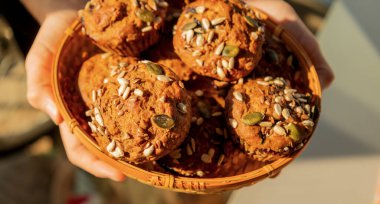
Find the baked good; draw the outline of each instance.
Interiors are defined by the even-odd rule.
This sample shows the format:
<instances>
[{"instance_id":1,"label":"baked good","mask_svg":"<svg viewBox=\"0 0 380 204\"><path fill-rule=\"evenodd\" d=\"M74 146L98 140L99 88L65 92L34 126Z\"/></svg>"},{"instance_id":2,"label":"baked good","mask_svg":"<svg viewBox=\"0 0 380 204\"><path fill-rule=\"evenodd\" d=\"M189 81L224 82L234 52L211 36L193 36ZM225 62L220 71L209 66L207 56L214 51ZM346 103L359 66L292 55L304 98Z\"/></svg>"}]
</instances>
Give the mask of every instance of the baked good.
<instances>
[{"instance_id":1,"label":"baked good","mask_svg":"<svg viewBox=\"0 0 380 204\"><path fill-rule=\"evenodd\" d=\"M102 85L109 80L109 77L115 76L119 68L122 68L137 62L137 59L132 57L121 57L117 55L113 55L108 53L104 53L95 55L83 63L78 76L78 84L79 90L83 100L88 107L95 102L95 97L96 99L97 92Z\"/></svg>"},{"instance_id":2,"label":"baked good","mask_svg":"<svg viewBox=\"0 0 380 204\"><path fill-rule=\"evenodd\" d=\"M179 57L198 74L225 81L233 81L246 76L254 69L261 58L262 52L262 46L264 42L264 26L255 15L253 11L242 6L238 7L220 0L198 0L186 6L178 21L173 41L175 50Z\"/></svg>"},{"instance_id":3,"label":"baked good","mask_svg":"<svg viewBox=\"0 0 380 204\"><path fill-rule=\"evenodd\" d=\"M189 80L193 73L192 69L191 69L184 63L181 60L178 56L174 51L173 45L171 37L166 36L166 37L161 39L159 43L149 49L147 53L145 58L152 61L165 66L171 68L174 73L178 76L180 80L187 81Z\"/></svg>"},{"instance_id":4,"label":"baked good","mask_svg":"<svg viewBox=\"0 0 380 204\"><path fill-rule=\"evenodd\" d=\"M312 132L315 120L315 117L318 112L312 105L311 96L307 93L302 93L301 90L292 89L290 85L282 78L274 78L268 75L267 77L250 80L243 84L237 84L230 90L226 99L226 114L229 121L228 125L234 139L251 157L260 161L273 161L277 159L291 154L302 147Z\"/></svg>"},{"instance_id":5,"label":"baked good","mask_svg":"<svg viewBox=\"0 0 380 204\"><path fill-rule=\"evenodd\" d=\"M144 50L158 41L159 37L159 32L163 27L168 5L168 3L162 0L92 0L87 3L85 8L79 12L82 20L82 24L85 32L99 47L106 51L118 54L124 56L137 56Z\"/></svg>"},{"instance_id":6,"label":"baked good","mask_svg":"<svg viewBox=\"0 0 380 204\"><path fill-rule=\"evenodd\" d=\"M192 101L192 106L193 112L191 129L184 143L177 149L172 152L167 156L159 160L158 163L167 169L180 175L187 176L191 176L206 177L215 171L222 161L224 156L222 155L224 142L227 138L227 131L225 128L225 121L223 115L223 110L216 102L216 101L206 95L200 96L193 94Z\"/></svg>"},{"instance_id":7,"label":"baked good","mask_svg":"<svg viewBox=\"0 0 380 204\"><path fill-rule=\"evenodd\" d=\"M101 86L99 93L95 99L88 114L92 120L89 124L101 149L109 155L115 158L134 163L142 163L156 160L177 148L185 139L190 127L191 119L191 100L181 81L179 81L177 77L169 68L147 61L140 61L140 62L117 68L114 76L110 77L108 81Z\"/></svg>"}]
</instances>

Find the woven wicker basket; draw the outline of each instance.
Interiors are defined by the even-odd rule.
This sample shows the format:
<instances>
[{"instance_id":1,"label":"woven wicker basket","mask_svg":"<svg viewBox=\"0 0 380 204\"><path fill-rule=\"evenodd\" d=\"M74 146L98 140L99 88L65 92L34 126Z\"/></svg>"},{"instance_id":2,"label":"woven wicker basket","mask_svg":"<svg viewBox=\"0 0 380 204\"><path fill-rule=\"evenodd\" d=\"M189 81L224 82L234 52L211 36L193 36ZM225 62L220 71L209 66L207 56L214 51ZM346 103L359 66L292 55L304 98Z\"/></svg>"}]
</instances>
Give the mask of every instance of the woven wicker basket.
<instances>
[{"instance_id":1,"label":"woven wicker basket","mask_svg":"<svg viewBox=\"0 0 380 204\"><path fill-rule=\"evenodd\" d=\"M96 156L102 160L120 170L129 177L149 185L170 190L189 193L216 193L235 189L254 184L266 178L274 176L299 155L303 151L304 147L296 153L291 156L280 159L253 171L233 176L220 178L192 178L177 176L170 174L153 171L149 171L135 166L125 162L113 159L102 152L94 139L89 133L86 120L83 116L85 110L83 102L77 88L75 81L82 63L91 56L96 53L100 52L82 33L79 21L77 19L67 31L55 60L53 75L53 88L60 112L71 129L72 133ZM297 56L300 66L304 73L305 85L309 88L313 95L313 101L320 111L321 97L321 90L318 77L315 69L308 55L300 44L287 32L273 22L268 16L258 10L268 29L272 30L275 36L282 40L293 53Z\"/></svg>"}]
</instances>

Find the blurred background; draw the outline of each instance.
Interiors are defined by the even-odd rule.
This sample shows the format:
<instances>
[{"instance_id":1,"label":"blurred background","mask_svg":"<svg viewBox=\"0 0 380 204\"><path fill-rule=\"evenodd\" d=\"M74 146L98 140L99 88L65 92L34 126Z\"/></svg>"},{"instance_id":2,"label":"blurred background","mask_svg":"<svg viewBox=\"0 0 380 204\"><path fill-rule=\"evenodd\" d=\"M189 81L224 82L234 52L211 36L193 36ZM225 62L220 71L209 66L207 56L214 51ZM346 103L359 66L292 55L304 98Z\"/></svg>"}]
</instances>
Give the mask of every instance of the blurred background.
<instances>
[{"instance_id":1,"label":"blurred background","mask_svg":"<svg viewBox=\"0 0 380 204\"><path fill-rule=\"evenodd\" d=\"M324 92L322 114L318 128L310 144L304 153L275 179L268 179L255 185L234 192L229 200L230 204L253 203L344 203L348 204L367 203L375 203L376 182L380 175L380 23L379 0L288 0L310 29L317 37L325 56L335 72L336 79L332 86ZM0 6L0 203L39 203L122 203L168 203L173 197L187 197L183 195L169 195L168 192L154 189L130 180L125 183L115 183L108 180L97 179L73 166L67 161L57 129L46 115L30 107L26 100L26 89L24 64L25 56L29 49L38 30L39 26L18 1L1 1Z\"/></svg>"}]
</instances>

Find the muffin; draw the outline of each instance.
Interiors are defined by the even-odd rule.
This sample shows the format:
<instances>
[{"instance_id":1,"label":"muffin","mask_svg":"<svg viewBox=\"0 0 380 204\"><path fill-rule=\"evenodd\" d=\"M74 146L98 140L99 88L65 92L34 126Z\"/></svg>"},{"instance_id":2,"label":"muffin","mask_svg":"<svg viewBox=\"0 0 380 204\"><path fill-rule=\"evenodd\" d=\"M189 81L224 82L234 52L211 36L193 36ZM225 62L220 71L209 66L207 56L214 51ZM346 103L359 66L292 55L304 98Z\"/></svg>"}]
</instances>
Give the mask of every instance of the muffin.
<instances>
[{"instance_id":1,"label":"muffin","mask_svg":"<svg viewBox=\"0 0 380 204\"><path fill-rule=\"evenodd\" d=\"M188 176L206 177L215 171L222 161L224 156L222 155L224 142L227 138L225 126L225 121L223 115L223 110L211 97L203 96L200 97L193 94L192 101L193 116L192 117L192 124L188 135L184 143L179 148L172 152L167 156L159 160L158 163L167 169L179 175Z\"/></svg>"},{"instance_id":2,"label":"muffin","mask_svg":"<svg viewBox=\"0 0 380 204\"><path fill-rule=\"evenodd\" d=\"M289 83L288 85L283 78L274 78L268 75L267 77L249 81L243 84L237 84L230 90L226 99L226 114L229 121L228 125L235 141L240 144L241 148L253 158L260 161L273 161L277 159L291 154L302 147L311 134L318 111L312 104L310 93L301 93L300 90L292 89Z\"/></svg>"},{"instance_id":3,"label":"muffin","mask_svg":"<svg viewBox=\"0 0 380 204\"><path fill-rule=\"evenodd\" d=\"M242 6L238 7L220 0L198 0L186 6L178 21L173 41L175 50L179 57L198 74L225 81L233 81L246 76L255 68L261 58L262 52L262 46L264 42L264 26L255 15L254 12Z\"/></svg>"},{"instance_id":4,"label":"muffin","mask_svg":"<svg viewBox=\"0 0 380 204\"><path fill-rule=\"evenodd\" d=\"M157 1L153 0L92 0L87 3L85 8L79 12L79 14L82 20L82 25L86 34L103 50L124 56L137 56L144 50L155 43L159 40L159 32L163 27L168 5L167 2L160 0Z\"/></svg>"},{"instance_id":5,"label":"muffin","mask_svg":"<svg viewBox=\"0 0 380 204\"><path fill-rule=\"evenodd\" d=\"M148 51L146 55L146 59L148 59L159 64L161 64L172 69L173 72L178 76L180 80L187 81L188 81L193 73L192 69L191 69L184 63L181 60L178 56L174 51L173 45L171 37L165 37L167 38L162 38L159 43L154 46L150 49Z\"/></svg>"},{"instance_id":6,"label":"muffin","mask_svg":"<svg viewBox=\"0 0 380 204\"><path fill-rule=\"evenodd\" d=\"M129 65L137 62L137 59L132 57L121 57L117 55L113 55L108 53L104 53L102 54L98 54L85 61L82 66L79 72L78 80L78 84L79 90L83 100L88 107L95 102L98 92L103 83L108 82L109 78L115 76L118 69L125 67Z\"/></svg>"},{"instance_id":7,"label":"muffin","mask_svg":"<svg viewBox=\"0 0 380 204\"><path fill-rule=\"evenodd\" d=\"M147 61L130 64L129 66L117 68L114 76L110 77L100 88L91 109L88 114L92 120L89 124L93 132L95 138L102 150L112 157L122 160L134 163L142 163L159 159L175 149L184 141L189 130L191 121L191 99L184 87L182 83L177 77L169 68Z\"/></svg>"}]
</instances>

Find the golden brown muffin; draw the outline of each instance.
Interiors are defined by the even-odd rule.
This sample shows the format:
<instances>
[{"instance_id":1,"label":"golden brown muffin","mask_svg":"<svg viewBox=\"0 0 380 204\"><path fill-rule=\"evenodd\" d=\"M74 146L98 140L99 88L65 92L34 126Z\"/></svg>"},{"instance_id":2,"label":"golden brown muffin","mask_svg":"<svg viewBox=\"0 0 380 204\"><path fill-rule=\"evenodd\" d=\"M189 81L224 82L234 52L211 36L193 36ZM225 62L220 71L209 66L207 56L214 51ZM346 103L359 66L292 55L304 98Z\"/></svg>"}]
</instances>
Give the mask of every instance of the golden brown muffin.
<instances>
[{"instance_id":1,"label":"golden brown muffin","mask_svg":"<svg viewBox=\"0 0 380 204\"><path fill-rule=\"evenodd\" d=\"M185 139L190 127L191 119L191 100L182 83L170 69L148 61L142 61L116 70L116 74L106 83L101 86L90 114L92 121L89 123L102 150L111 156L128 162L139 163L156 160L177 148Z\"/></svg>"},{"instance_id":2,"label":"golden brown muffin","mask_svg":"<svg viewBox=\"0 0 380 204\"><path fill-rule=\"evenodd\" d=\"M206 177L216 170L224 156L222 156L224 141L226 140L227 132L225 122L223 115L223 109L212 98L205 95L203 96L197 96L193 93L192 102L193 115L192 118L192 123L189 134L183 144L179 148L172 152L167 156L159 160L158 163L164 167L180 175L187 176L191 176Z\"/></svg>"},{"instance_id":3,"label":"golden brown muffin","mask_svg":"<svg viewBox=\"0 0 380 204\"><path fill-rule=\"evenodd\" d=\"M82 19L82 24L86 33L98 46L106 51L125 56L137 56L144 50L158 41L159 37L159 32L163 27L168 5L168 3L162 0L90 0L87 4L84 10L80 11L79 13Z\"/></svg>"},{"instance_id":4,"label":"golden brown muffin","mask_svg":"<svg viewBox=\"0 0 380 204\"><path fill-rule=\"evenodd\" d=\"M181 60L178 56L174 51L173 45L171 37L165 37L160 40L160 42L150 49L148 51L146 57L146 59L150 60L159 64L161 64L172 69L173 72L178 76L180 80L187 81L188 81L193 73L192 69L191 69L184 63Z\"/></svg>"},{"instance_id":5,"label":"golden brown muffin","mask_svg":"<svg viewBox=\"0 0 380 204\"><path fill-rule=\"evenodd\" d=\"M204 76L208 76L219 80L228 81L233 81L246 76L254 69L261 58L262 52L262 46L264 42L264 26L259 21L254 12L243 7L238 7L228 4L221 0L198 0L186 6L177 23L173 42L175 50L181 59L197 73Z\"/></svg>"},{"instance_id":6,"label":"golden brown muffin","mask_svg":"<svg viewBox=\"0 0 380 204\"><path fill-rule=\"evenodd\" d=\"M291 154L303 146L313 130L315 110L311 106L310 95L301 93L297 90L291 88L290 84L287 84L283 78L274 78L268 75L267 77L249 81L243 84L237 84L230 90L226 100L226 114L228 118L230 130L234 138L240 145L251 157L260 161L272 161Z\"/></svg>"},{"instance_id":7,"label":"golden brown muffin","mask_svg":"<svg viewBox=\"0 0 380 204\"><path fill-rule=\"evenodd\" d=\"M79 90L84 101L89 108L91 104L95 102L95 99L97 95L97 91L103 84L103 83L108 81L110 77L114 76L119 68L122 68L137 62L137 59L132 57L122 57L114 55L107 53L102 54L98 54L85 61L82 66L79 73L78 80L78 84Z\"/></svg>"}]
</instances>

